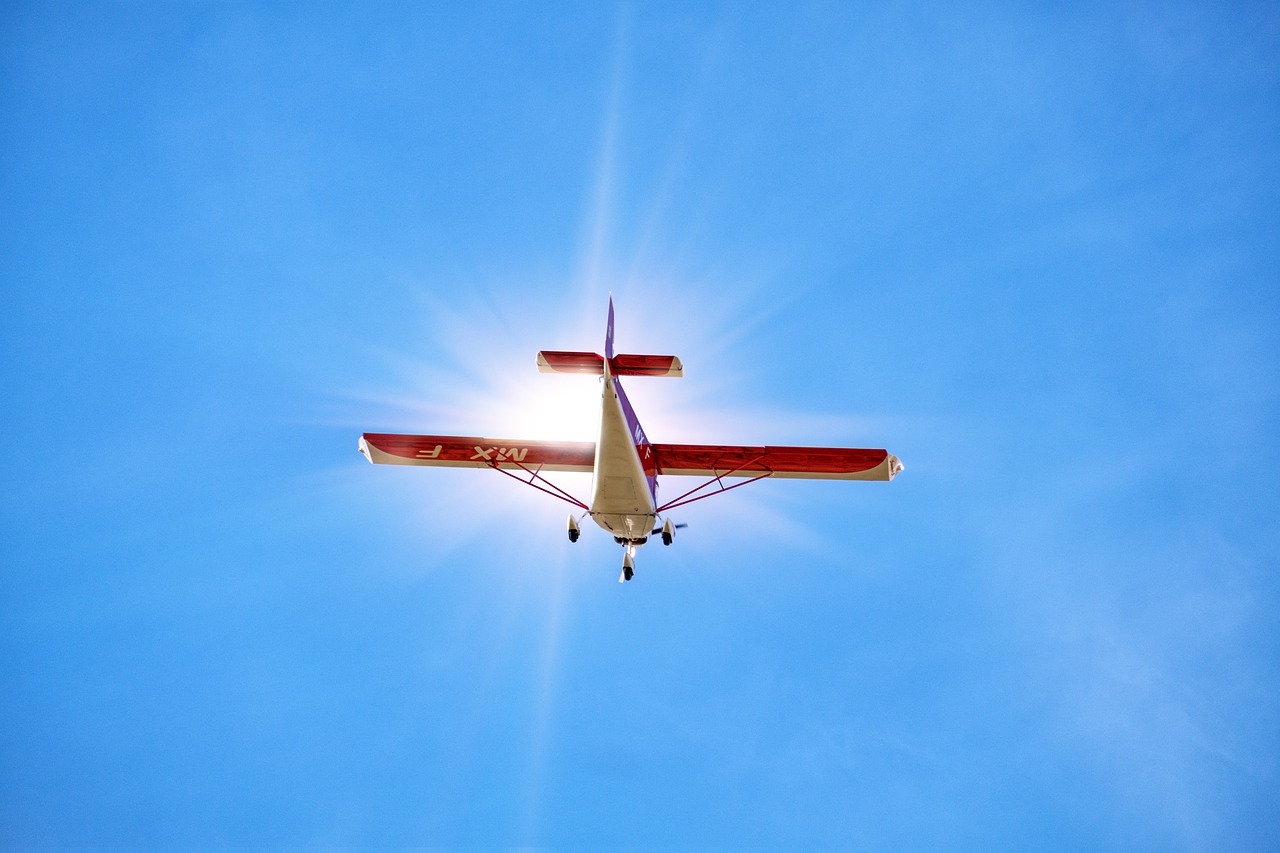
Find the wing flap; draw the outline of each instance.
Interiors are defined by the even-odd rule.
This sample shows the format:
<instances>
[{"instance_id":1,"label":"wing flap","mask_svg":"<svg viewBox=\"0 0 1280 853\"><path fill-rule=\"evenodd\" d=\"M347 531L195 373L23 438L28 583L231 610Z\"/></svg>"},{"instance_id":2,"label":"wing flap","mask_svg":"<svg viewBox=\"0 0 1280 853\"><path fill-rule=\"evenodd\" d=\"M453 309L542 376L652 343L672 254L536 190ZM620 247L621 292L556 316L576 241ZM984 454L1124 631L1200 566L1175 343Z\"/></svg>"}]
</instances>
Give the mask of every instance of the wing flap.
<instances>
[{"instance_id":1,"label":"wing flap","mask_svg":"<svg viewBox=\"0 0 1280 853\"><path fill-rule=\"evenodd\" d=\"M359 442L359 450L371 462L378 464L484 468L497 467L509 470L531 470L591 473L594 468L595 445L591 442L566 442L502 439L467 436L413 435L364 433Z\"/></svg>"},{"instance_id":2,"label":"wing flap","mask_svg":"<svg viewBox=\"0 0 1280 853\"><path fill-rule=\"evenodd\" d=\"M763 475L786 478L890 481L904 468L897 457L882 449L835 448L779 446L744 446L652 444L659 475L715 477L719 476L756 477Z\"/></svg>"}]
</instances>

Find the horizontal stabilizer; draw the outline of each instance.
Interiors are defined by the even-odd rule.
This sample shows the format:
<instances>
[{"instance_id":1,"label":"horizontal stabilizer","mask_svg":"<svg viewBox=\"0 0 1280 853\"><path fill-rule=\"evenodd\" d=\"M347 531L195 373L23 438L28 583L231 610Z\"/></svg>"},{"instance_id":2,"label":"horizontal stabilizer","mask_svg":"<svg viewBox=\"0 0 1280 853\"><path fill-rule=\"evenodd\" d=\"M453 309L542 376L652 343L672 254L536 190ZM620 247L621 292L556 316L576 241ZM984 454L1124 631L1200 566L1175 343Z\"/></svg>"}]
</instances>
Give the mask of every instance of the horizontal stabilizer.
<instances>
[{"instance_id":1,"label":"horizontal stabilizer","mask_svg":"<svg viewBox=\"0 0 1280 853\"><path fill-rule=\"evenodd\" d=\"M619 354L609 359L610 371L615 376L660 376L679 377L683 375L682 362L675 356L661 355ZM605 358L598 353L569 351L542 351L537 354L537 366L541 373L564 373L602 375Z\"/></svg>"},{"instance_id":2,"label":"horizontal stabilizer","mask_svg":"<svg viewBox=\"0 0 1280 853\"><path fill-rule=\"evenodd\" d=\"M786 478L866 480L890 481L904 469L899 459L883 449L831 448L775 446L733 446L652 444L658 474L666 475L758 477L763 475Z\"/></svg>"},{"instance_id":3,"label":"horizontal stabilizer","mask_svg":"<svg viewBox=\"0 0 1280 853\"><path fill-rule=\"evenodd\" d=\"M594 442L572 442L499 439L463 436L411 435L364 433L359 442L359 450L370 462L382 464L458 467L497 467L509 470L518 469L591 473L594 467L595 447Z\"/></svg>"},{"instance_id":4,"label":"horizontal stabilizer","mask_svg":"<svg viewBox=\"0 0 1280 853\"><path fill-rule=\"evenodd\" d=\"M610 362L613 375L625 376L629 375L663 377L683 377L683 367L678 357L665 355L618 354Z\"/></svg>"},{"instance_id":5,"label":"horizontal stabilizer","mask_svg":"<svg viewBox=\"0 0 1280 853\"><path fill-rule=\"evenodd\" d=\"M537 354L537 365L540 372L547 373L574 373L579 374L602 375L604 357L597 353L591 352L559 351L542 351Z\"/></svg>"}]
</instances>

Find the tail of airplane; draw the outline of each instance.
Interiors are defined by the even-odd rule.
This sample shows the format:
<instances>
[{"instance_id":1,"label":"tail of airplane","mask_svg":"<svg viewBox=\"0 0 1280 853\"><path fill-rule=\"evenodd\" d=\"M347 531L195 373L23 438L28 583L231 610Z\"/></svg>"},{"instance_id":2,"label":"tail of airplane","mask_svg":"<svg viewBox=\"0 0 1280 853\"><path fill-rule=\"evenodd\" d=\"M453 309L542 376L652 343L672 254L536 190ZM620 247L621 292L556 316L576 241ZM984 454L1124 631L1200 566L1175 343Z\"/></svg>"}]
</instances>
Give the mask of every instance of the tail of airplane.
<instances>
[{"instance_id":1,"label":"tail of airplane","mask_svg":"<svg viewBox=\"0 0 1280 853\"><path fill-rule=\"evenodd\" d=\"M540 351L537 355L537 365L540 372L600 375L604 374L604 363L608 361L610 375L622 376L681 377L684 371L678 357L668 355L614 354L613 346L614 328L614 307L610 297L608 321L605 340L605 356L592 352L568 351Z\"/></svg>"},{"instance_id":2,"label":"tail of airplane","mask_svg":"<svg viewBox=\"0 0 1280 853\"><path fill-rule=\"evenodd\" d=\"M676 356L662 355L621 354L608 359L610 375L621 376L681 377L683 373L682 364ZM542 351L537 354L537 366L541 373L560 373L602 375L606 359L597 353L569 351Z\"/></svg>"}]
</instances>

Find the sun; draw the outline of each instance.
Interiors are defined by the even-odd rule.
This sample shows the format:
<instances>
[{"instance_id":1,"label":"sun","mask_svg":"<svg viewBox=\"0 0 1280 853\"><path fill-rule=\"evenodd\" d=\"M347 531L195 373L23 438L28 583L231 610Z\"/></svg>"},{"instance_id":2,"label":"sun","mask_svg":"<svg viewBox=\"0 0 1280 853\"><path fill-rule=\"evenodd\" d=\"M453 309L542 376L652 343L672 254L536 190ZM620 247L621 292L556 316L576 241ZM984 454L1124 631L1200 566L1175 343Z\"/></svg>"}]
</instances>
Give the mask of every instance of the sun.
<instances>
[{"instance_id":1,"label":"sun","mask_svg":"<svg viewBox=\"0 0 1280 853\"><path fill-rule=\"evenodd\" d=\"M530 365L531 376L521 377L506 375L483 405L481 418L494 438L516 437L536 440L595 441L599 425L600 378L588 376L555 376L535 373Z\"/></svg>"}]
</instances>

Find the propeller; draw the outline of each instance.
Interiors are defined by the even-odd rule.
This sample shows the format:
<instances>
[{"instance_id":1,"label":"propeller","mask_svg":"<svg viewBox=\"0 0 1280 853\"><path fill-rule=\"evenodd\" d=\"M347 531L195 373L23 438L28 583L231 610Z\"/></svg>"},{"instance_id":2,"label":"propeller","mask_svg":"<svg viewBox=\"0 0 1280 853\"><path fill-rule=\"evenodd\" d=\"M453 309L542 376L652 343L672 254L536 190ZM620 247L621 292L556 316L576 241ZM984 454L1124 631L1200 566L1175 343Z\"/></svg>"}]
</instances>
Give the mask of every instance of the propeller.
<instances>
[{"instance_id":1,"label":"propeller","mask_svg":"<svg viewBox=\"0 0 1280 853\"><path fill-rule=\"evenodd\" d=\"M688 527L688 523L678 523L673 525L673 529L682 529ZM662 526L654 529L651 533L651 535L655 535L661 533L663 530Z\"/></svg>"}]
</instances>

